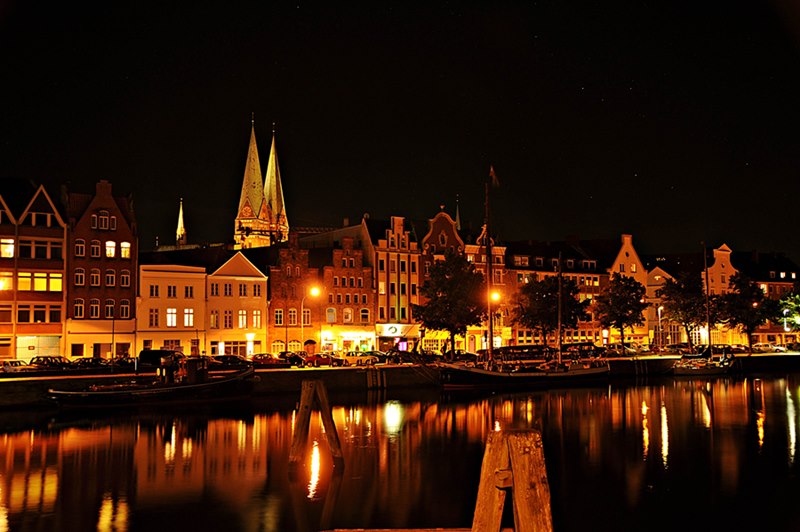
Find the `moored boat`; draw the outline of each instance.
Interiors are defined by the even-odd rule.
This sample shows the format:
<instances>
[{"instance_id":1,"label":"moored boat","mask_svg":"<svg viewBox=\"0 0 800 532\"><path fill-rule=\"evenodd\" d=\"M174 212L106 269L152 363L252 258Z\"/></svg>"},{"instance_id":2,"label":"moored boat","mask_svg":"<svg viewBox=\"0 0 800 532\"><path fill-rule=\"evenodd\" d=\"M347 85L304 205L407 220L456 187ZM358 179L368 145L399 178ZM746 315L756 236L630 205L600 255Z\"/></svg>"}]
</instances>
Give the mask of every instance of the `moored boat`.
<instances>
[{"instance_id":1,"label":"moored boat","mask_svg":"<svg viewBox=\"0 0 800 532\"><path fill-rule=\"evenodd\" d=\"M446 389L485 389L490 388L505 389L531 387L542 387L576 385L587 383L594 383L608 379L610 370L608 363L596 360L563 363L551 362L532 367L519 367L501 366L487 367L479 365L470 365L439 363L441 385Z\"/></svg>"},{"instance_id":2,"label":"moored boat","mask_svg":"<svg viewBox=\"0 0 800 532\"><path fill-rule=\"evenodd\" d=\"M734 367L734 358L725 357L719 360L708 358L683 358L675 362L672 372L676 376L718 376L725 375L732 372Z\"/></svg>"},{"instance_id":3,"label":"moored boat","mask_svg":"<svg viewBox=\"0 0 800 532\"><path fill-rule=\"evenodd\" d=\"M58 389L48 389L48 396L64 408L98 408L118 406L133 406L181 402L212 401L227 400L247 397L252 393L255 371L253 366L236 372L217 376L210 376L202 379L177 381L170 379L161 379L151 382L128 382L111 384L95 385L80 390Z\"/></svg>"}]
</instances>

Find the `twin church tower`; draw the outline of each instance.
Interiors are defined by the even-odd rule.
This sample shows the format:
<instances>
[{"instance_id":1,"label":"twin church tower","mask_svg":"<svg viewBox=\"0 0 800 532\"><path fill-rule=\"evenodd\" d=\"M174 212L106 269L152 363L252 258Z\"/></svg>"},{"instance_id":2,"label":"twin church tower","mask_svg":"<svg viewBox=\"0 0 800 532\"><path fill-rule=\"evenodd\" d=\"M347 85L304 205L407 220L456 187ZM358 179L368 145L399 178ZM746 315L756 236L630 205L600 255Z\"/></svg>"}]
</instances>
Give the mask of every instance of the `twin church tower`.
<instances>
[{"instance_id":1,"label":"twin church tower","mask_svg":"<svg viewBox=\"0 0 800 532\"><path fill-rule=\"evenodd\" d=\"M262 174L255 133L254 120L251 118L251 133L241 193L234 225L234 249L263 247L288 240L289 228L277 156L274 125L271 145L266 173ZM187 246L187 235L183 220L183 207L181 199L176 237L177 247Z\"/></svg>"}]
</instances>

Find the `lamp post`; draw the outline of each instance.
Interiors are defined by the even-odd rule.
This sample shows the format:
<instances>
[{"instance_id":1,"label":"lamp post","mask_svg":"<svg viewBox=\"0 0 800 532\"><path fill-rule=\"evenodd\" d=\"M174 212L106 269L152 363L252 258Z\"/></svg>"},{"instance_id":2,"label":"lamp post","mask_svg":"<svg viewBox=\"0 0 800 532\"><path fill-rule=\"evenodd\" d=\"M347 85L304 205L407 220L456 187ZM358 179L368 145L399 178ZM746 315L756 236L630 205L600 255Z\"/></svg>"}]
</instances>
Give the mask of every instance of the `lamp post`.
<instances>
[{"instance_id":1,"label":"lamp post","mask_svg":"<svg viewBox=\"0 0 800 532\"><path fill-rule=\"evenodd\" d=\"M664 308L662 305L657 308L658 322L658 347L660 352L663 348L663 340L662 317L662 312Z\"/></svg>"},{"instance_id":2,"label":"lamp post","mask_svg":"<svg viewBox=\"0 0 800 532\"><path fill-rule=\"evenodd\" d=\"M303 350L305 350L304 335L304 302L307 294L312 296L313 297L317 297L320 292L319 287L313 286L308 293L304 292L303 296L301 299L301 310L300 314L301 330L301 337L300 339Z\"/></svg>"},{"instance_id":3,"label":"lamp post","mask_svg":"<svg viewBox=\"0 0 800 532\"><path fill-rule=\"evenodd\" d=\"M499 291L493 291L489 293L488 310L488 314L487 349L487 353L492 353L493 349L493 316L492 303L498 303L501 297Z\"/></svg>"}]
</instances>

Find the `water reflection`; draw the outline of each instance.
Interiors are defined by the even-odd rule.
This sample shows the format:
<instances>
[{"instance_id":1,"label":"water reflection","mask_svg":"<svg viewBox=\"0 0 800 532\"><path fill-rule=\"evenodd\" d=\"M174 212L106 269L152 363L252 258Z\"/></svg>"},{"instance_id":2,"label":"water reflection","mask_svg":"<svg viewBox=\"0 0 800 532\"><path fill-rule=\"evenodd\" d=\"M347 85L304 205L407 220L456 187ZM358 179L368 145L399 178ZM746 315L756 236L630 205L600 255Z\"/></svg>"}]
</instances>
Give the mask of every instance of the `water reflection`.
<instances>
[{"instance_id":1,"label":"water reflection","mask_svg":"<svg viewBox=\"0 0 800 532\"><path fill-rule=\"evenodd\" d=\"M800 512L790 501L800 493L800 483L795 469L798 386L794 375L783 378L703 381L669 380L643 385L471 397L438 397L334 405L332 413L341 442L345 468L335 469L319 413L312 413L306 462L294 484L289 482L288 463L297 411L265 402L205 412L170 412L87 418L14 416L15 429L0 435L0 530L248 530L271 531L314 530L321 528L399 528L470 527L485 442L491 431L536 429L542 432L556 529L586 531L602 521L611 529L690 530L716 526L757 526L770 512L781 517L771 530L798 529Z\"/></svg>"}]
</instances>

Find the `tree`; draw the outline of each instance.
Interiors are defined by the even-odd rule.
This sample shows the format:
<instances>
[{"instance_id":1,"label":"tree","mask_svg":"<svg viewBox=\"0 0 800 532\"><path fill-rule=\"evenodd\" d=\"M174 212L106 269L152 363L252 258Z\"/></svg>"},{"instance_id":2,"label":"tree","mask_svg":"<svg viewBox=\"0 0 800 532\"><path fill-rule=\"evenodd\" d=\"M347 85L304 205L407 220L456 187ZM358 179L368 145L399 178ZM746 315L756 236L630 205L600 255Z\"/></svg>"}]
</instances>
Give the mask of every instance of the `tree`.
<instances>
[{"instance_id":1,"label":"tree","mask_svg":"<svg viewBox=\"0 0 800 532\"><path fill-rule=\"evenodd\" d=\"M706 299L702 279L696 274L683 273L678 275L676 279L667 279L659 293L664 309L665 316L671 321L681 325L684 329L692 347L692 339L691 332L705 324L707 318Z\"/></svg>"},{"instance_id":2,"label":"tree","mask_svg":"<svg viewBox=\"0 0 800 532\"><path fill-rule=\"evenodd\" d=\"M632 277L624 276L615 272L611 277L610 281L603 291L595 300L595 309L602 327L615 328L620 332L621 343L624 347L624 328L644 324L643 313L648 304L645 302L646 288Z\"/></svg>"},{"instance_id":3,"label":"tree","mask_svg":"<svg viewBox=\"0 0 800 532\"><path fill-rule=\"evenodd\" d=\"M517 324L540 333L544 337L546 345L548 335L557 330L559 321L558 308L559 281L558 276L548 276L541 280L533 280L522 286L515 299L512 320ZM564 328L576 328L578 320L588 318L587 308L590 301L579 301L578 297L579 291L577 284L572 279L562 279L561 288L561 323Z\"/></svg>"},{"instance_id":4,"label":"tree","mask_svg":"<svg viewBox=\"0 0 800 532\"><path fill-rule=\"evenodd\" d=\"M760 326L771 320L776 320L780 318L780 304L777 300L769 299L758 285L743 274L738 273L729 278L731 291L721 296L721 319L747 335L748 351L752 354L752 334Z\"/></svg>"},{"instance_id":5,"label":"tree","mask_svg":"<svg viewBox=\"0 0 800 532\"><path fill-rule=\"evenodd\" d=\"M450 345L454 350L454 336L466 334L467 327L480 324L486 319L488 302L483 274L462 256L448 250L443 261L438 261L431 265L429 277L420 288L420 294L426 302L421 305L412 304L412 310L416 320L428 329L449 331Z\"/></svg>"},{"instance_id":6,"label":"tree","mask_svg":"<svg viewBox=\"0 0 800 532\"><path fill-rule=\"evenodd\" d=\"M794 290L784 295L780 301L781 314L784 327L796 330L800 327L800 290L799 292L795 286Z\"/></svg>"}]
</instances>

